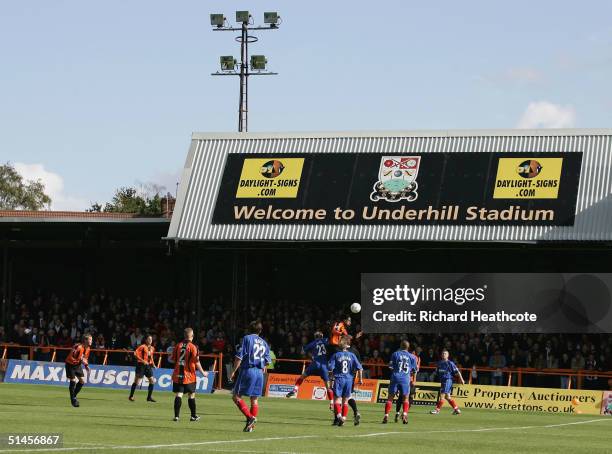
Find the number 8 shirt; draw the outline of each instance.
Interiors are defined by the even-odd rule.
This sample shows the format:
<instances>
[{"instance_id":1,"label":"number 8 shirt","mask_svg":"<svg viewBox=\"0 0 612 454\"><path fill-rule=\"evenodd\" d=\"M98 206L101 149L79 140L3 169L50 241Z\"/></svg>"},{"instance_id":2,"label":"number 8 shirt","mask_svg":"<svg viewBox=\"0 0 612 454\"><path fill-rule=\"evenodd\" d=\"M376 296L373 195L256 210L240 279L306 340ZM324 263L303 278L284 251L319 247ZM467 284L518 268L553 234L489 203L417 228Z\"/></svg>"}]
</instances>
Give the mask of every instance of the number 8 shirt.
<instances>
[{"instance_id":1,"label":"number 8 shirt","mask_svg":"<svg viewBox=\"0 0 612 454\"><path fill-rule=\"evenodd\" d=\"M335 396L348 398L351 396L354 374L358 370L362 370L362 365L354 354L348 351L342 351L334 353L329 362L329 369L333 371L334 381L333 391Z\"/></svg>"}]
</instances>

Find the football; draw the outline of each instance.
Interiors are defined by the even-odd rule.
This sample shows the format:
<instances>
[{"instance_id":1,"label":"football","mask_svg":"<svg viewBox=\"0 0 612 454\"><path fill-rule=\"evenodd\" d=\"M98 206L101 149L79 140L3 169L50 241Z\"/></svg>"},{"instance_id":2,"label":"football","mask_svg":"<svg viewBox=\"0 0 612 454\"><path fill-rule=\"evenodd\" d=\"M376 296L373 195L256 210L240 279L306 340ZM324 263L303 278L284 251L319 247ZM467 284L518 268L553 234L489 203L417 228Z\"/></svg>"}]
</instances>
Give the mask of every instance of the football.
<instances>
[{"instance_id":1,"label":"football","mask_svg":"<svg viewBox=\"0 0 612 454\"><path fill-rule=\"evenodd\" d=\"M358 303L353 303L350 307L351 312L354 313L359 313L361 310L361 305Z\"/></svg>"}]
</instances>

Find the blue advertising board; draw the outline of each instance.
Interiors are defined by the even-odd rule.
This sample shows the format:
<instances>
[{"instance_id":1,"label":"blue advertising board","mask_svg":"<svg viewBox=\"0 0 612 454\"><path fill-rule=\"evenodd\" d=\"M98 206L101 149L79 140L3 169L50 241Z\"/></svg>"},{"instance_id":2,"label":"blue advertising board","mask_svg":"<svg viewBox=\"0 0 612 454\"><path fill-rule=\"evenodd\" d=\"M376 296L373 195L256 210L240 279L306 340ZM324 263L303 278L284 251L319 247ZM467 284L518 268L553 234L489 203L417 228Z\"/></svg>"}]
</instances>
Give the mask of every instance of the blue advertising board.
<instances>
[{"instance_id":1,"label":"blue advertising board","mask_svg":"<svg viewBox=\"0 0 612 454\"><path fill-rule=\"evenodd\" d=\"M27 361L10 359L8 363L4 382L11 383L45 384L56 385L67 385L67 381L64 363L39 361ZM85 371L85 380L88 386L121 389L129 389L134 380L136 368L128 366L114 366L90 365L90 372ZM156 368L153 370L156 381L154 390L161 391L172 391L172 369ZM216 373L208 370L204 376L197 374L197 393L212 393ZM145 376L143 380L143 386L148 386L148 381Z\"/></svg>"}]
</instances>

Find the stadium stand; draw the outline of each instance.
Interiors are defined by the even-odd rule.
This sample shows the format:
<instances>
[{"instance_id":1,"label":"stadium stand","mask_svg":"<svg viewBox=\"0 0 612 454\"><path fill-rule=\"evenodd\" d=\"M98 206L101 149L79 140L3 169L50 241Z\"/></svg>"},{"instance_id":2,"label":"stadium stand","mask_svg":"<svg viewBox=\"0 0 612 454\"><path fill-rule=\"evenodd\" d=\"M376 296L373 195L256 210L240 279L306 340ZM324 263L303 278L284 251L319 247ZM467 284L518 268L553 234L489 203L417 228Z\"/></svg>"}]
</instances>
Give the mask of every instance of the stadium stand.
<instances>
[{"instance_id":1,"label":"stadium stand","mask_svg":"<svg viewBox=\"0 0 612 454\"><path fill-rule=\"evenodd\" d=\"M132 363L131 352L139 345L144 333L153 334L156 351L169 352L183 327L193 323L189 300L115 296L102 291L90 295L81 293L72 298L41 292L31 296L18 291L15 298L16 311L11 316L11 332L0 331L0 343L13 343L25 347L35 347L35 360L50 360L52 346L68 347L85 332L94 335L94 349L126 350L124 354L112 352L107 361L116 364ZM507 371L522 368L541 370L579 370L584 377L580 384L583 389L606 389L608 378L588 374L612 370L612 336L590 334L551 334L483 335L474 333L435 335L365 335L356 341L367 367L366 376L386 379L388 372L384 366L402 338L410 340L424 367L436 361L442 348L450 349L458 366L469 369L473 383L502 385L507 383ZM304 363L281 360L303 360L301 346L312 339L312 333L317 329L324 329L330 325L329 306L290 300L275 301L251 300L247 318L263 320L266 336L279 361L276 367L276 372L297 373ZM233 332L229 314L230 302L215 298L208 306L197 329L197 341L202 354L217 353L233 356L234 342L243 333ZM523 377L523 386L568 388L567 375L534 374ZM435 380L432 373L425 367L418 377L423 381ZM11 349L10 355L28 357L29 348ZM330 314L339 318L342 314L341 308ZM57 359L63 359L64 352L59 352ZM92 363L102 360L93 356Z\"/></svg>"}]
</instances>

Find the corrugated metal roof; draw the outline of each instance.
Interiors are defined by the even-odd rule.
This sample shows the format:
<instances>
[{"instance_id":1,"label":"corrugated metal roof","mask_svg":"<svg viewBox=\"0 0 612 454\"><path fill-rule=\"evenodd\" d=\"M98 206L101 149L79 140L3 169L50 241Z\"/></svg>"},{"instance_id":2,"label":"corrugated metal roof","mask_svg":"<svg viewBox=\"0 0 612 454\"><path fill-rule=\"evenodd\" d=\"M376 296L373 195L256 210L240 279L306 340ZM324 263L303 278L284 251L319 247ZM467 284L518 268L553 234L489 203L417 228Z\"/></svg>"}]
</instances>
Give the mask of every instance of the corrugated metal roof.
<instances>
[{"instance_id":1,"label":"corrugated metal roof","mask_svg":"<svg viewBox=\"0 0 612 454\"><path fill-rule=\"evenodd\" d=\"M169 218L155 217L142 217L135 213L82 212L66 211L52 211L4 210L0 210L0 223L7 222L16 222L27 223L36 222L59 223L72 222L83 223L96 222L101 223L134 222L168 222Z\"/></svg>"},{"instance_id":2,"label":"corrugated metal roof","mask_svg":"<svg viewBox=\"0 0 612 454\"><path fill-rule=\"evenodd\" d=\"M612 129L584 129L552 130L535 130L415 131L320 133L194 133L181 180L179 194L168 235L170 239L194 241L211 240L368 241L378 240L387 241L493 241L516 242L549 241L612 241ZM400 153L406 149L418 149L420 153L457 152L583 152L582 172L578 191L575 222L573 226L554 227L542 226L421 225L214 225L211 221L226 159L229 153L251 154L256 153Z\"/></svg>"}]
</instances>

